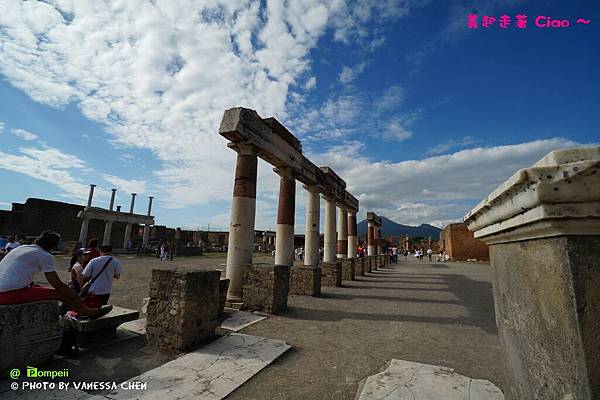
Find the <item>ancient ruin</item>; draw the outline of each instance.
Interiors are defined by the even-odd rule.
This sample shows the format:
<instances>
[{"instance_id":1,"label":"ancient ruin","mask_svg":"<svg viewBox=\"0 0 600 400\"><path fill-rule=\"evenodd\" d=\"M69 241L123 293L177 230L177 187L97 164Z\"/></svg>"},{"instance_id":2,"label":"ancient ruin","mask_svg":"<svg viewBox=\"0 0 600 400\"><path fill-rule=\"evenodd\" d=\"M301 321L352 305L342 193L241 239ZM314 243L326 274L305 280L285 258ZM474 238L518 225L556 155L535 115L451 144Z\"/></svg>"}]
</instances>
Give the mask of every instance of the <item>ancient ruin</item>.
<instances>
[{"instance_id":1,"label":"ancient ruin","mask_svg":"<svg viewBox=\"0 0 600 400\"><path fill-rule=\"evenodd\" d=\"M495 310L501 344L503 349L507 384L504 391L507 399L569 399L592 400L600 397L600 358L597 353L600 346L600 274L597 251L600 245L600 147L553 151L529 168L518 171L465 216L464 220L477 237L489 245L494 285Z\"/></svg>"}]
</instances>

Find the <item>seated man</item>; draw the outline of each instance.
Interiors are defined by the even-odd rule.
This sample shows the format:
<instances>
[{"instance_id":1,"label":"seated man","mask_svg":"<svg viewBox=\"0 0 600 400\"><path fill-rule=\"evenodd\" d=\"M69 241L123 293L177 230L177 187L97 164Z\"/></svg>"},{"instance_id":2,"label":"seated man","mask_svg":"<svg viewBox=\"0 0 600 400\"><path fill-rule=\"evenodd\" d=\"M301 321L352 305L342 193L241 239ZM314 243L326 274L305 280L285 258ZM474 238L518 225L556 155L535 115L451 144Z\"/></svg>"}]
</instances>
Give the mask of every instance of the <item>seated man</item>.
<instances>
[{"instance_id":1,"label":"seated man","mask_svg":"<svg viewBox=\"0 0 600 400\"><path fill-rule=\"evenodd\" d=\"M120 261L112 256L112 247L108 245L105 245L100 248L101 256L89 261L83 271L83 277L87 280L93 281L89 289L89 293L97 296L100 298L102 305L107 305L112 287L112 279L120 279L121 265Z\"/></svg>"},{"instance_id":2,"label":"seated man","mask_svg":"<svg viewBox=\"0 0 600 400\"><path fill-rule=\"evenodd\" d=\"M51 300L59 300L67 304L77 311L81 316L99 316L99 309L94 309L84 306L80 297L61 281L56 271L55 260L50 251L57 249L61 237L56 232L44 231L36 240L33 245L24 245L11 250L0 262L0 305L13 304L20 304L38 301ZM33 283L33 277L42 271L52 288L39 286ZM106 314L109 310L102 310L101 314Z\"/></svg>"}]
</instances>

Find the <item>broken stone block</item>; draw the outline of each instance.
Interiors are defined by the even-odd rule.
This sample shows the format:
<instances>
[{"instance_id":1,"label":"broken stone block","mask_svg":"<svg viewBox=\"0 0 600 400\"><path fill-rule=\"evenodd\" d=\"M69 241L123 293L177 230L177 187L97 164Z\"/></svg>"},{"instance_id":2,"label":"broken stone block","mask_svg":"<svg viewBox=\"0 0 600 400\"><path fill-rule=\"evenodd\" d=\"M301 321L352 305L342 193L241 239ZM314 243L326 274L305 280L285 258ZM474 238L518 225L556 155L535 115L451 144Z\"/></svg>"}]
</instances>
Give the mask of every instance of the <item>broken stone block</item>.
<instances>
[{"instance_id":1,"label":"broken stone block","mask_svg":"<svg viewBox=\"0 0 600 400\"><path fill-rule=\"evenodd\" d=\"M287 309L287 299L289 288L289 267L285 265L274 265L261 263L255 264L248 264L244 266L243 275L243 308L253 311L260 311L273 314L283 311Z\"/></svg>"},{"instance_id":2,"label":"broken stone block","mask_svg":"<svg viewBox=\"0 0 600 400\"><path fill-rule=\"evenodd\" d=\"M321 268L310 266L295 266L290 269L290 287L289 294L312 296L318 296L321 292Z\"/></svg>"},{"instance_id":3,"label":"broken stone block","mask_svg":"<svg viewBox=\"0 0 600 400\"><path fill-rule=\"evenodd\" d=\"M321 285L324 286L338 287L342 285L342 265L341 261L337 261L333 262L321 262Z\"/></svg>"}]
</instances>

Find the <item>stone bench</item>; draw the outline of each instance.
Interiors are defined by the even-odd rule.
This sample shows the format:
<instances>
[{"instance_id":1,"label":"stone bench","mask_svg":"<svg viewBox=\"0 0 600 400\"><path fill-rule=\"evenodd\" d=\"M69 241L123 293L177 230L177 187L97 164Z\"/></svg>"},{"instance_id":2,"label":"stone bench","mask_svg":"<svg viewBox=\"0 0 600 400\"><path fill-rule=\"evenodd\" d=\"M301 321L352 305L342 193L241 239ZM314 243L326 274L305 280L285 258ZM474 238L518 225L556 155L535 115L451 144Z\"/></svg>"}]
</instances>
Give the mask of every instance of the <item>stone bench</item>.
<instances>
[{"instance_id":1,"label":"stone bench","mask_svg":"<svg viewBox=\"0 0 600 400\"><path fill-rule=\"evenodd\" d=\"M66 316L62 319L64 327L72 329L78 333L78 344L83 346L95 344L111 340L116 337L117 329L123 323L139 319L139 311L113 306L113 308L108 314L96 319L76 319Z\"/></svg>"},{"instance_id":2,"label":"stone bench","mask_svg":"<svg viewBox=\"0 0 600 400\"><path fill-rule=\"evenodd\" d=\"M4 375L7 370L28 365L39 365L50 359L59 348L62 340L62 330L59 317L59 307L57 301L44 301L13 305L0 305L0 374Z\"/></svg>"}]
</instances>

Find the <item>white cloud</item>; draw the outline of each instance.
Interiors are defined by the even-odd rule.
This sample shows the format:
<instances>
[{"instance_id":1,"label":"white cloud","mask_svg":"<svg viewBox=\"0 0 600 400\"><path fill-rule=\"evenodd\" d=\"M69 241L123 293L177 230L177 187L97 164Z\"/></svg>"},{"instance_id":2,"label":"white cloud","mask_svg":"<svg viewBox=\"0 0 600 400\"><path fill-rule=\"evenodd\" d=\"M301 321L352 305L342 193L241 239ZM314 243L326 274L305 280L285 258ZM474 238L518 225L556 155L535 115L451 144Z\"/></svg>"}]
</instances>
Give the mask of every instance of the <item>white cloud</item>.
<instances>
[{"instance_id":1,"label":"white cloud","mask_svg":"<svg viewBox=\"0 0 600 400\"><path fill-rule=\"evenodd\" d=\"M73 176L73 171L85 169L86 164L77 157L63 152L58 149L50 147L37 148L29 147L19 148L20 154L13 154L0 151L0 168L19 173L44 181L57 186L63 190L71 197L75 199L82 199L86 196L89 187L81 182Z\"/></svg>"},{"instance_id":2,"label":"white cloud","mask_svg":"<svg viewBox=\"0 0 600 400\"><path fill-rule=\"evenodd\" d=\"M14 135L26 141L33 141L39 138L39 136L33 133L23 129L12 129L11 132Z\"/></svg>"},{"instance_id":3,"label":"white cloud","mask_svg":"<svg viewBox=\"0 0 600 400\"><path fill-rule=\"evenodd\" d=\"M395 163L373 161L359 155L364 144L357 142L331 148L327 152L311 155L311 159L319 165L331 165L348 184L348 190L357 196L361 203L361 212L371 210L382 214L400 223L413 224L428 222L440 225L451 220L458 220L478 202L519 169L529 166L554 149L581 146L581 144L562 138L555 138L510 145L491 147L480 147L459 151L451 154Z\"/></svg>"},{"instance_id":4,"label":"white cloud","mask_svg":"<svg viewBox=\"0 0 600 400\"><path fill-rule=\"evenodd\" d=\"M466 136L461 139L452 139L447 142L439 144L427 150L425 154L431 156L429 155L433 155L442 154L449 151L449 150L453 150L468 147L479 142L470 136Z\"/></svg>"},{"instance_id":5,"label":"white cloud","mask_svg":"<svg viewBox=\"0 0 600 400\"><path fill-rule=\"evenodd\" d=\"M106 174L102 174L102 178L106 181L110 183L113 187L119 190L128 193L132 193L143 194L148 193L145 180L141 180L125 179L112 175Z\"/></svg>"},{"instance_id":6,"label":"white cloud","mask_svg":"<svg viewBox=\"0 0 600 400\"><path fill-rule=\"evenodd\" d=\"M347 66L344 66L341 71L338 78L341 83L347 84L355 80L364 70L368 63L364 62L359 64L352 68Z\"/></svg>"},{"instance_id":7,"label":"white cloud","mask_svg":"<svg viewBox=\"0 0 600 400\"><path fill-rule=\"evenodd\" d=\"M315 88L317 84L317 80L316 77L312 76L306 82L304 86L304 88L308 91L309 91Z\"/></svg>"}]
</instances>

